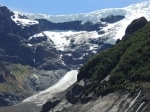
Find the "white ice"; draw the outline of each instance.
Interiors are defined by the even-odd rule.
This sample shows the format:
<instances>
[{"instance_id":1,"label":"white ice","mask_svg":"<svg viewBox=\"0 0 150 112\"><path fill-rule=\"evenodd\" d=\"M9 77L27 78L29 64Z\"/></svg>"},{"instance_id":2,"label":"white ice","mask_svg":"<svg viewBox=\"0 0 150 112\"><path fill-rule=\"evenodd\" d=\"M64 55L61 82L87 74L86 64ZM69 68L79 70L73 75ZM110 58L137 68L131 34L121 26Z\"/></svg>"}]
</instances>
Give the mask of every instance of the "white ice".
<instances>
[{"instance_id":1,"label":"white ice","mask_svg":"<svg viewBox=\"0 0 150 112\"><path fill-rule=\"evenodd\" d=\"M53 15L39 14L32 14L26 13L25 15L29 18L34 20L35 19L39 19L43 18L55 23L64 22L70 21L81 20L83 23L89 21L94 22L92 23L100 22L100 18L104 18L109 16L112 15L120 15L124 16L130 13L131 12L136 10L137 12L139 11L143 11L145 15L146 14L149 14L150 8L150 1L147 1L145 2L134 4L124 8L112 8L100 10L95 11L88 13L73 14L67 15L55 15L57 16Z\"/></svg>"}]
</instances>

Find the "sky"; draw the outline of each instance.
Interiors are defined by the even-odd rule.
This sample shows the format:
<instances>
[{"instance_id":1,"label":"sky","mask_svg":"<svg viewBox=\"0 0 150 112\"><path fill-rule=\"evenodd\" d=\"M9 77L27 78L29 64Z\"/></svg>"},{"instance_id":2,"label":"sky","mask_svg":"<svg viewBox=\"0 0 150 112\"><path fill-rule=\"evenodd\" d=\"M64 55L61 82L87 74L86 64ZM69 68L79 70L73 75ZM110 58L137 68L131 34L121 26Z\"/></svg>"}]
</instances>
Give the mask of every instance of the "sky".
<instances>
[{"instance_id":1,"label":"sky","mask_svg":"<svg viewBox=\"0 0 150 112\"><path fill-rule=\"evenodd\" d=\"M40 13L52 15L58 15L69 14L86 13L97 10L108 8L120 8L133 4L145 1L150 1L148 0L0 0L0 5L2 5L6 6L13 11L15 11L27 13Z\"/></svg>"}]
</instances>

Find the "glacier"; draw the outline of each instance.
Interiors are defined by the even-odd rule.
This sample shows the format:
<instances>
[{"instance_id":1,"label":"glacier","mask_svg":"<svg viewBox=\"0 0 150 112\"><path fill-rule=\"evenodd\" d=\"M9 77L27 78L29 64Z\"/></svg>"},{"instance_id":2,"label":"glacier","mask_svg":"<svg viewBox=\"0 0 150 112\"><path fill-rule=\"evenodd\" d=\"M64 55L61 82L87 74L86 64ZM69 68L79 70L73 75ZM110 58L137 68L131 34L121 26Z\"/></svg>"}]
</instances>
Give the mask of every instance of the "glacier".
<instances>
[{"instance_id":1,"label":"glacier","mask_svg":"<svg viewBox=\"0 0 150 112\"><path fill-rule=\"evenodd\" d=\"M25 15L30 19L34 20L35 19L46 19L50 21L55 23L64 22L79 20L83 21L81 22L85 22L89 21L95 23L100 22L100 18L105 18L111 15L115 15L130 16L128 15L133 16L129 14L132 14L136 12L136 14L139 13L141 13L138 17L142 14L142 16L146 16L148 14L149 16L150 6L150 1L145 1L147 2L143 2L135 4L122 8L111 8L99 10L88 13L73 14L67 15L52 15L40 14L36 14L24 13L24 15ZM143 15L142 13L143 11Z\"/></svg>"},{"instance_id":2,"label":"glacier","mask_svg":"<svg viewBox=\"0 0 150 112\"><path fill-rule=\"evenodd\" d=\"M136 19L142 16L143 16L148 20L150 20L150 1L145 1L147 2L143 2L135 4L122 8L112 8L94 11L89 13L72 14L68 15L56 15L36 14L22 13L14 12L15 14L15 18L12 18L15 22L20 21L17 24L24 26L32 25L34 24L38 24L38 21L34 20L37 19L45 19L54 23L60 23L65 22L74 21L78 20L83 22L81 23L84 23L88 21L93 22L91 23L95 24L102 21L99 19L108 17L112 15L121 15L125 17L125 18L117 22L113 23L107 23L107 25L106 27L102 27L101 31L103 31L106 33L99 35L95 33L93 34L98 35L97 38L108 38L106 42L105 40L105 43L113 44L113 45L115 44L117 39L121 39L124 36L126 27L132 22L132 20ZM66 41L66 39L64 39L65 34L66 34L66 36L70 35L69 32L72 33L71 35L75 34L81 33L82 32L74 31L46 31L45 30L44 35L47 35L49 37L54 34L54 37L60 38L62 42L63 42L68 45L69 45L69 41ZM54 38L49 38L53 40L58 49L63 48L60 50L63 50L65 45L63 46L62 44L64 43L58 43L57 39L54 40ZM28 19L22 19L18 17L18 13L19 14L27 16ZM34 37L39 35L43 35L42 32L40 33L33 36ZM63 35L64 36L58 36L61 32ZM68 33L63 34L65 33L64 32L68 32ZM58 32L60 33L57 33ZM87 33L88 35L88 32Z\"/></svg>"}]
</instances>

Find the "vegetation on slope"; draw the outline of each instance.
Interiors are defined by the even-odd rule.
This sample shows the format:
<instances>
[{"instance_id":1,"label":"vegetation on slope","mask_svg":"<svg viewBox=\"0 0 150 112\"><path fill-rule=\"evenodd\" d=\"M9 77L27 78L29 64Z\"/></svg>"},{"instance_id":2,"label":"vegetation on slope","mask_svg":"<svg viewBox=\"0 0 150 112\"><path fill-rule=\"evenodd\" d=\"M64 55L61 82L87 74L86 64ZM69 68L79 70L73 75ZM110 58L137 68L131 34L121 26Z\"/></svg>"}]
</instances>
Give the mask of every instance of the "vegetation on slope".
<instances>
[{"instance_id":1,"label":"vegetation on slope","mask_svg":"<svg viewBox=\"0 0 150 112\"><path fill-rule=\"evenodd\" d=\"M82 80L83 79L90 80L88 81L92 83L90 85L84 92L84 94L87 95L92 92L96 95L98 96L100 95L104 95L117 90L128 90L132 92L136 91L139 85L139 82L149 82L150 80L150 29L150 22L148 22L144 27L128 36L124 39L111 48L102 52L89 61L82 67L81 67L80 71L78 75L78 81ZM135 21L134 20L133 24L134 28ZM132 24L130 24L131 30L132 28Z\"/></svg>"},{"instance_id":2,"label":"vegetation on slope","mask_svg":"<svg viewBox=\"0 0 150 112\"><path fill-rule=\"evenodd\" d=\"M28 66L24 66L20 64L10 64L9 62L9 65L5 65L1 63L0 64L0 92L9 92L16 93L23 92L25 90L24 87L24 77L26 77L30 75L30 68Z\"/></svg>"}]
</instances>

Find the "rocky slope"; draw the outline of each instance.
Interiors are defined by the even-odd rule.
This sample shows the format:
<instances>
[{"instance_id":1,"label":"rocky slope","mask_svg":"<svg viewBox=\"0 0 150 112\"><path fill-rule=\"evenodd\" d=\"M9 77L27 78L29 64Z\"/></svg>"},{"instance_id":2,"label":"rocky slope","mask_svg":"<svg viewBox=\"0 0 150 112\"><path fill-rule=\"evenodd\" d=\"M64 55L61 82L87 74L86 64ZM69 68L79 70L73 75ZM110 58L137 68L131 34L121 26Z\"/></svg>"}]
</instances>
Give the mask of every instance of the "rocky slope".
<instances>
[{"instance_id":1,"label":"rocky slope","mask_svg":"<svg viewBox=\"0 0 150 112\"><path fill-rule=\"evenodd\" d=\"M51 99L43 105L42 112L54 112L58 111L65 112L72 112L70 111L79 112L100 112L98 111L107 112L145 112L149 111L149 87L150 89L149 82L149 48L150 24L144 17L135 20L127 27L125 36L121 41L111 48L98 54L84 65L80 70L77 77L77 81L74 85L64 92L65 95L58 95Z\"/></svg>"}]
</instances>

